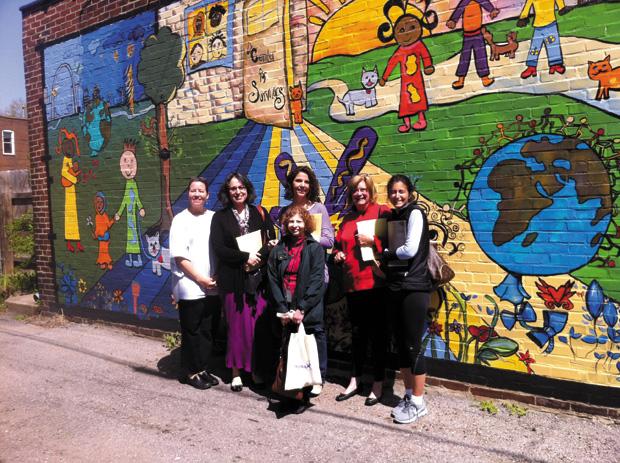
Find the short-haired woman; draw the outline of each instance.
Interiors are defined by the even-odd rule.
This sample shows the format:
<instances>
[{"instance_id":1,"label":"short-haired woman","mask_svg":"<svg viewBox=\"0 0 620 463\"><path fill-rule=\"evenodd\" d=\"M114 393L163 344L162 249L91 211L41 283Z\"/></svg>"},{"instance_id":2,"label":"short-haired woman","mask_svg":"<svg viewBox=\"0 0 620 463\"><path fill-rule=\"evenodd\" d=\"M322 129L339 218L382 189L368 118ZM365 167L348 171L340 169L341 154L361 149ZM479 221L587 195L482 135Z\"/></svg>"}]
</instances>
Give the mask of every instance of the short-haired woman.
<instances>
[{"instance_id":1,"label":"short-haired woman","mask_svg":"<svg viewBox=\"0 0 620 463\"><path fill-rule=\"evenodd\" d=\"M380 402L385 375L387 340L387 317L385 309L385 281L378 276L376 261L362 259L361 246L370 247L376 253L382 253L382 245L379 237L367 235L358 232L358 224L363 221L390 217L390 210L387 206L376 204L376 190L372 178L367 175L356 175L349 181L347 189L347 204L352 208L345 216L336 235L333 255L334 263L342 265L343 277L349 316L352 326L352 339L353 371L348 387L336 397L337 402L346 400L362 392L361 378L366 357L367 347L370 342L372 351L373 386L364 404L371 406Z\"/></svg>"},{"instance_id":2,"label":"short-haired woman","mask_svg":"<svg viewBox=\"0 0 620 463\"><path fill-rule=\"evenodd\" d=\"M269 367L256 364L270 355L261 355L256 352L257 347L266 349L273 344L270 339L266 340L255 339L255 329L258 320L266 317L263 313L267 304L264 293L266 287L265 268L271 247L276 244L273 224L268 214L260 207L252 205L256 197L253 185L245 175L237 172L228 175L218 194L218 198L224 208L214 214L211 231L211 239L214 251L218 259L217 279L228 327L226 366L232 369L231 389L235 392L240 392L244 386L240 374L242 370L253 374L254 383L262 383L260 376ZM262 248L256 253L250 253L239 250L237 237L260 230Z\"/></svg>"},{"instance_id":3,"label":"short-haired woman","mask_svg":"<svg viewBox=\"0 0 620 463\"><path fill-rule=\"evenodd\" d=\"M208 362L212 347L213 329L220 317L220 302L214 277L214 256L209 243L209 233L214 212L206 209L205 205L209 195L207 181L200 177L190 179L188 187L188 207L174 217L170 231L171 278L173 295L178 304L181 330L181 359L184 372L180 380L198 389L207 389L218 384L218 380L207 371Z\"/></svg>"},{"instance_id":4,"label":"short-haired woman","mask_svg":"<svg viewBox=\"0 0 620 463\"><path fill-rule=\"evenodd\" d=\"M293 311L292 320L282 318L283 324L292 323L296 324L303 323L307 333L314 333L317 326L322 326L323 320L323 296L325 289L324 278L325 254L321 246L311 235L314 229L313 218L303 206L291 206L283 215L281 221L284 233L282 238L272 251L270 255L268 268L271 291L277 312L282 313ZM308 405L307 394L302 404L297 404L296 413L302 413Z\"/></svg>"}]
</instances>

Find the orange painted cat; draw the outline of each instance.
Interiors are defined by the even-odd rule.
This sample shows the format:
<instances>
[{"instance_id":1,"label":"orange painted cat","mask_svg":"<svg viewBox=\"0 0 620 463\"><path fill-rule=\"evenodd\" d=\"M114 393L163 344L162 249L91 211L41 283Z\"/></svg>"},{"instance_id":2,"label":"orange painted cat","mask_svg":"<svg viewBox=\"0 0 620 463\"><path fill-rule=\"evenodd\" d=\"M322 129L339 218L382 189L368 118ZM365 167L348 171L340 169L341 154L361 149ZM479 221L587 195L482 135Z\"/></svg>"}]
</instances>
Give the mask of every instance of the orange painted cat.
<instances>
[{"instance_id":1,"label":"orange painted cat","mask_svg":"<svg viewBox=\"0 0 620 463\"><path fill-rule=\"evenodd\" d=\"M298 124L303 123L303 116L302 114L303 104L302 100L303 96L303 91L301 82L298 83L300 84L290 87L290 105L293 116L294 122Z\"/></svg>"},{"instance_id":2,"label":"orange painted cat","mask_svg":"<svg viewBox=\"0 0 620 463\"><path fill-rule=\"evenodd\" d=\"M612 68L609 54L603 60L594 62L590 61L588 63L588 75L591 80L595 80L599 83L595 99L598 100L605 99L609 99L609 91L620 91L620 67Z\"/></svg>"}]
</instances>

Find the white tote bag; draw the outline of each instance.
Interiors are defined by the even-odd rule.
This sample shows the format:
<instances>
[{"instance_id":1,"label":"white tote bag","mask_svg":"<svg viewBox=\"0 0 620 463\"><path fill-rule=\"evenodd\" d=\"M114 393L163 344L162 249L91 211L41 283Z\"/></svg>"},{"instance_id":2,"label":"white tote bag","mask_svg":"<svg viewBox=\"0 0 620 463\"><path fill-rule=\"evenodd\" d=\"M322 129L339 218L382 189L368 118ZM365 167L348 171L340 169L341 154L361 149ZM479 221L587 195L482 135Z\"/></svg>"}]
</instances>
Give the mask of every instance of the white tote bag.
<instances>
[{"instance_id":1,"label":"white tote bag","mask_svg":"<svg viewBox=\"0 0 620 463\"><path fill-rule=\"evenodd\" d=\"M285 382L285 390L295 390L310 386L323 384L320 372L317 345L314 335L306 333L302 322L299 326L297 333L291 333L288 346L287 357L287 366Z\"/></svg>"}]
</instances>

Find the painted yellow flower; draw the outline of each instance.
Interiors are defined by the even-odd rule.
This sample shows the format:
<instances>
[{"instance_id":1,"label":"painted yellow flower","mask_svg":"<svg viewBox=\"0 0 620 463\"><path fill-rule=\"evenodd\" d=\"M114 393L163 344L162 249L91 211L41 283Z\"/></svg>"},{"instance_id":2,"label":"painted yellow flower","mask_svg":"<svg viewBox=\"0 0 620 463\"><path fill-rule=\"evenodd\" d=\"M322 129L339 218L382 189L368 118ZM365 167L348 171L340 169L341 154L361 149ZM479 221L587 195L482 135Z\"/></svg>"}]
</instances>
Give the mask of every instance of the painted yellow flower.
<instances>
[{"instance_id":1,"label":"painted yellow flower","mask_svg":"<svg viewBox=\"0 0 620 463\"><path fill-rule=\"evenodd\" d=\"M78 289L79 293L84 293L88 290L86 281L80 278L78 284Z\"/></svg>"},{"instance_id":2,"label":"painted yellow flower","mask_svg":"<svg viewBox=\"0 0 620 463\"><path fill-rule=\"evenodd\" d=\"M120 289L115 289L113 292L113 301L118 304L124 300L123 295L123 291Z\"/></svg>"}]
</instances>

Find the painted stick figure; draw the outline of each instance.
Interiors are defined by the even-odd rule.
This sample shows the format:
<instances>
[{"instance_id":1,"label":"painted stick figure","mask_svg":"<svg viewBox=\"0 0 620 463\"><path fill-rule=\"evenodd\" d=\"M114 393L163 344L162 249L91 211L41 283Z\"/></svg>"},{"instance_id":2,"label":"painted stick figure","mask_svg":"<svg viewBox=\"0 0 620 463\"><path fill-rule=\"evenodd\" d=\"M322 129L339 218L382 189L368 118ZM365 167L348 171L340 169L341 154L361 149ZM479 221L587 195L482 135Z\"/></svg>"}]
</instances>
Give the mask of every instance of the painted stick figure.
<instances>
[{"instance_id":1,"label":"painted stick figure","mask_svg":"<svg viewBox=\"0 0 620 463\"><path fill-rule=\"evenodd\" d=\"M141 244L138 227L137 216L144 217L145 211L139 195L138 188L135 178L137 172L136 145L135 141L130 140L126 140L124 146L124 150L120 157L120 170L122 175L126 180L126 184L123 199L119 208L115 215L115 221L119 221L125 209L127 210L127 234L126 251L127 257L125 263L126 267L142 267L141 250Z\"/></svg>"}]
</instances>

